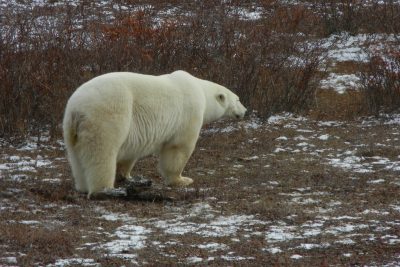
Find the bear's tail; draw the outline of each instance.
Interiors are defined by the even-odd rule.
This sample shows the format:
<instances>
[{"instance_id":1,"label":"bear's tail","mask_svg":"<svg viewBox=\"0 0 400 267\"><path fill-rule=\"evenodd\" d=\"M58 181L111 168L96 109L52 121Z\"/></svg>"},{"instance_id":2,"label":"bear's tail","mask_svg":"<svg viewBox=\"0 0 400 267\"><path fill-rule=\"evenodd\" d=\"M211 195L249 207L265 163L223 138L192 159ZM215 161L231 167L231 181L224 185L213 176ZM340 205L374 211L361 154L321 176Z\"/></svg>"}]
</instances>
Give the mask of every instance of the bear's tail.
<instances>
[{"instance_id":1,"label":"bear's tail","mask_svg":"<svg viewBox=\"0 0 400 267\"><path fill-rule=\"evenodd\" d=\"M74 146L75 146L78 141L78 139L79 127L82 122L84 119L84 115L77 112L71 112L64 123L64 135L65 141L69 143L69 145Z\"/></svg>"}]
</instances>

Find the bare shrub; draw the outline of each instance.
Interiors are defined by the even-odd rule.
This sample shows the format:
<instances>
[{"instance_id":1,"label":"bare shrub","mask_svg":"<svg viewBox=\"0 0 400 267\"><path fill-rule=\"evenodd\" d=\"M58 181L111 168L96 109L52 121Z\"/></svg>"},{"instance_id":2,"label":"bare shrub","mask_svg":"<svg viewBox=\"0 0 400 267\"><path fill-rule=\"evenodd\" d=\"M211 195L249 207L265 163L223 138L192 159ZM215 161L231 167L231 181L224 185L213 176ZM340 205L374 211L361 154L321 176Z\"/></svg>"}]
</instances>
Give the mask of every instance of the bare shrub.
<instances>
[{"instance_id":1,"label":"bare shrub","mask_svg":"<svg viewBox=\"0 0 400 267\"><path fill-rule=\"evenodd\" d=\"M338 1L332 0L330 1L322 1L321 5L322 19L324 27L325 33L327 35L334 33L339 33L343 31L349 32L354 34L358 32L361 26L362 22L362 12L364 9L364 5L355 0L342 0Z\"/></svg>"},{"instance_id":2,"label":"bare shrub","mask_svg":"<svg viewBox=\"0 0 400 267\"><path fill-rule=\"evenodd\" d=\"M394 1L370 1L348 0L330 0L328 1L315 1L311 7L316 13L320 15L321 21L322 34L327 36L333 33L340 33L344 31L354 34L369 32L367 33L398 33L400 29L400 21L399 17L400 11L400 6Z\"/></svg>"},{"instance_id":3,"label":"bare shrub","mask_svg":"<svg viewBox=\"0 0 400 267\"><path fill-rule=\"evenodd\" d=\"M368 11L363 14L364 20L365 28L367 32L389 33L393 33L398 34L400 31L400 5L392 0L387 1L374 1L370 7Z\"/></svg>"},{"instance_id":4,"label":"bare shrub","mask_svg":"<svg viewBox=\"0 0 400 267\"><path fill-rule=\"evenodd\" d=\"M379 55L372 56L370 63L367 65L367 69L359 74L361 79L361 89L365 98L366 107L369 113L377 115L381 112L389 112L398 111L400 107L400 52L393 52L387 57L377 56Z\"/></svg>"},{"instance_id":5,"label":"bare shrub","mask_svg":"<svg viewBox=\"0 0 400 267\"><path fill-rule=\"evenodd\" d=\"M81 82L78 65L85 59L77 41L78 37L72 35L76 33L72 28L70 18L58 16L55 10L42 10L46 13L25 12L14 17L13 10L3 13L8 23L2 30L0 41L0 58L2 63L0 69L0 77L2 82L0 86L0 135L12 135L16 136L27 133L29 129L37 129L45 126L49 126L53 136L60 121L63 108L71 86L75 86ZM41 21L47 16L52 17L47 21Z\"/></svg>"},{"instance_id":6,"label":"bare shrub","mask_svg":"<svg viewBox=\"0 0 400 267\"><path fill-rule=\"evenodd\" d=\"M318 24L318 18L308 9L300 5L287 7L268 0L258 3L264 9L262 18L253 20L242 18L241 8L252 8L252 4L214 1L210 0L195 4L181 3L174 4L176 8L173 16L159 15L163 8L172 6L165 3L153 3L149 6L144 5L133 11L125 11L114 7L120 1L111 1L109 5L101 7L85 0L74 6L69 4L54 6L50 4L31 10L4 10L4 27L0 35L0 79L0 136L23 135L30 131L48 127L52 136L60 134L59 128L65 104L69 96L78 85L95 76L112 71L131 71L157 75L178 69L182 69L202 78L212 80L230 88L238 94L246 105L264 115L286 110L296 112L307 111L312 104L318 78L317 69L321 52L318 47L305 45L314 31L312 25Z\"/></svg>"}]
</instances>

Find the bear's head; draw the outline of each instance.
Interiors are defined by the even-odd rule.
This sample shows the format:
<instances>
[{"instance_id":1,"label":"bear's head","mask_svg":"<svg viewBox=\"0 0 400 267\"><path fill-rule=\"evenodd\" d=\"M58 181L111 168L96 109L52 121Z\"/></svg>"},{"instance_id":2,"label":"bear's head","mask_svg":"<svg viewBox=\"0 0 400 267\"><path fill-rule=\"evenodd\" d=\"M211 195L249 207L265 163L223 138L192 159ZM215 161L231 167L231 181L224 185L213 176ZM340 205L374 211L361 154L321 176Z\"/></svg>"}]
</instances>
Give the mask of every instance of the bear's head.
<instances>
[{"instance_id":1,"label":"bear's head","mask_svg":"<svg viewBox=\"0 0 400 267\"><path fill-rule=\"evenodd\" d=\"M243 118L247 110L240 101L238 96L228 89L218 84L205 80L199 80L202 84L202 88L204 91L206 99L206 106L204 115L203 120L203 125L219 119L230 118L239 119Z\"/></svg>"},{"instance_id":2,"label":"bear's head","mask_svg":"<svg viewBox=\"0 0 400 267\"><path fill-rule=\"evenodd\" d=\"M228 89L222 86L219 86L219 87L216 94L215 93L215 98L219 106L219 111L221 114L221 118L230 118L239 119L243 118L247 110L240 101L238 96L232 92Z\"/></svg>"},{"instance_id":3,"label":"bear's head","mask_svg":"<svg viewBox=\"0 0 400 267\"><path fill-rule=\"evenodd\" d=\"M238 96L233 93L229 91L228 93L222 92L219 93L215 96L217 101L221 106L223 110L223 114L220 118L232 118L239 119L243 118L247 110L242 104L240 101Z\"/></svg>"}]
</instances>

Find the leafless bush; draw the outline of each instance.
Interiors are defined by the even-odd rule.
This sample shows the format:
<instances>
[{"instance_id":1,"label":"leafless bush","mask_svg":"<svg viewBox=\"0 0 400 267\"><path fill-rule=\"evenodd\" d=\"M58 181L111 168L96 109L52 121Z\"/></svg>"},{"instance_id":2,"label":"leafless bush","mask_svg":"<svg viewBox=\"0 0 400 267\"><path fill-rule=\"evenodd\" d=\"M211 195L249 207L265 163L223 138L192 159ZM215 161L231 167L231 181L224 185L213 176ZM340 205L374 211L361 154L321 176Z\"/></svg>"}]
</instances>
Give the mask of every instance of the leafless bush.
<instances>
[{"instance_id":1,"label":"leafless bush","mask_svg":"<svg viewBox=\"0 0 400 267\"><path fill-rule=\"evenodd\" d=\"M260 1L264 11L262 18L255 20L244 19L240 12L241 8L252 8L251 4L247 5L209 0L194 4L175 4L174 16L160 15L163 8L172 6L165 3L153 3L150 7L143 5L134 10L125 11L114 7L120 1L111 1L109 6L99 7L88 1L81 1L76 7L68 4L60 6L47 5L30 10L4 10L3 15L3 27L0 37L0 79L0 136L22 135L45 126L50 128L52 136L59 134L59 126L66 101L74 89L83 82L97 75L113 71L129 71L156 74L166 73L178 69L184 69L199 77L212 80L228 87L239 94L246 105L264 115L280 111L306 111L313 101L319 54L319 48L304 45L313 32L312 26L316 19L309 10L301 6L283 7L270 0Z\"/></svg>"},{"instance_id":2,"label":"leafless bush","mask_svg":"<svg viewBox=\"0 0 400 267\"><path fill-rule=\"evenodd\" d=\"M321 15L321 25L323 30L323 34L328 35L334 33L339 33L345 31L353 34L369 32L378 33L376 32L391 33L398 33L400 29L400 5L391 0L387 1L371 1L349 0L330 0L326 1L315 1L314 5L311 8Z\"/></svg>"},{"instance_id":3,"label":"leafless bush","mask_svg":"<svg viewBox=\"0 0 400 267\"><path fill-rule=\"evenodd\" d=\"M398 111L400 107L400 52L393 52L388 57L376 56L378 55L373 56L365 71L360 73L360 76L362 84L361 89L364 94L366 106L369 113L378 115L381 112L389 112Z\"/></svg>"},{"instance_id":4,"label":"leafless bush","mask_svg":"<svg viewBox=\"0 0 400 267\"><path fill-rule=\"evenodd\" d=\"M352 33L357 33L361 26L362 20L360 20L362 11L364 10L364 6L360 3L358 4L356 0L342 0L338 1L332 0L334 1L322 1L321 8L325 34L338 33L344 31Z\"/></svg>"}]
</instances>

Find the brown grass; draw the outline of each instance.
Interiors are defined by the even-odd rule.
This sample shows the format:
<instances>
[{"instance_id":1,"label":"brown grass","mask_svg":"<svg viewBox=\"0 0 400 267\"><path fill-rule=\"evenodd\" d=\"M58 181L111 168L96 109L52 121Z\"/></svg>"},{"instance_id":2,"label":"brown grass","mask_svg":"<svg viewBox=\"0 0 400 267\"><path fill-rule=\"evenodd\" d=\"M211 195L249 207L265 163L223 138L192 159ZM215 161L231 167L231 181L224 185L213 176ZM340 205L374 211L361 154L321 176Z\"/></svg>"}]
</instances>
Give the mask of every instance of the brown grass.
<instances>
[{"instance_id":1,"label":"brown grass","mask_svg":"<svg viewBox=\"0 0 400 267\"><path fill-rule=\"evenodd\" d=\"M60 229L50 229L39 226L37 227L15 223L4 223L3 221L0 232L2 244L7 246L10 249L18 249L20 253L25 253L30 262L34 262L49 263L53 261L55 257L63 258L72 256L77 240L79 240L77 231L72 228ZM23 260L20 264L24 264ZM25 264L29 264L26 261Z\"/></svg>"},{"instance_id":2,"label":"brown grass","mask_svg":"<svg viewBox=\"0 0 400 267\"><path fill-rule=\"evenodd\" d=\"M363 95L358 91L352 90L348 90L342 94L337 93L333 90L325 89L323 90L318 90L316 93L316 103L315 108L310 113L311 116L317 119L328 120L352 120L359 117L359 116L367 114L365 108Z\"/></svg>"}]
</instances>

